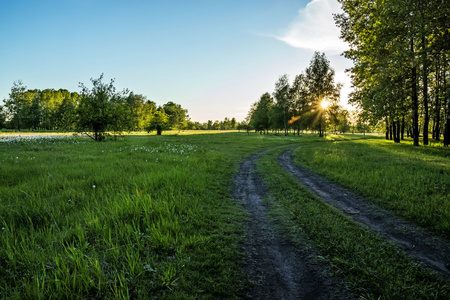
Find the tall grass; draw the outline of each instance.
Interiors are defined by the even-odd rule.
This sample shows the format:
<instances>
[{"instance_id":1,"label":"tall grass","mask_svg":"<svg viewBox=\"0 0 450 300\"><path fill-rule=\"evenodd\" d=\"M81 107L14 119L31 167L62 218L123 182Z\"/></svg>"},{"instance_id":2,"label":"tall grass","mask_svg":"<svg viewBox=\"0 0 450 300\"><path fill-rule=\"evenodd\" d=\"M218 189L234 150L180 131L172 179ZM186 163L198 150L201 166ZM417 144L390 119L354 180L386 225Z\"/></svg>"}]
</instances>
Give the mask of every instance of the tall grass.
<instances>
[{"instance_id":1,"label":"tall grass","mask_svg":"<svg viewBox=\"0 0 450 300\"><path fill-rule=\"evenodd\" d=\"M242 158L260 149L287 142L283 139L267 139L255 134L248 136L245 132L215 135L132 136L104 143L96 143L80 138L63 138L13 139L0 143L0 291L3 298L49 299L160 298L237 298L248 283L241 270L242 258L238 244L242 235L242 225L245 215L237 202L230 198L232 176Z\"/></svg>"},{"instance_id":2,"label":"tall grass","mask_svg":"<svg viewBox=\"0 0 450 300\"><path fill-rule=\"evenodd\" d=\"M333 149L343 141L362 137L328 136L326 141L313 135L293 137L241 133L203 134L195 135L183 133L176 135L134 135L115 141L96 143L79 137L26 139L14 139L0 142L0 296L6 299L102 299L106 298L123 299L199 299L240 298L249 282L241 267L244 261L239 243L244 235L242 224L247 217L240 204L231 199L232 180L242 159L260 150L282 145L305 145L297 151L320 149ZM431 156L423 154L434 167L441 166L447 175L447 158L441 155ZM283 177L275 184L272 189L275 196L289 197L290 190L280 189L288 181ZM341 266L346 264L344 257L353 251L350 246L344 254L334 254L334 263ZM267 165L260 171L275 179L279 170ZM434 288L424 284L425 292L443 294L441 282ZM305 223L317 223L314 215L301 215ZM353 141L346 144L376 145L377 141ZM362 265L356 275L374 272ZM320 243L334 247L326 235ZM371 147L384 153L389 158L398 155ZM369 244L374 248L378 247L378 239ZM362 284L361 291L374 291ZM346 235L345 227L336 227ZM317 237L322 229L317 226Z\"/></svg>"}]
</instances>

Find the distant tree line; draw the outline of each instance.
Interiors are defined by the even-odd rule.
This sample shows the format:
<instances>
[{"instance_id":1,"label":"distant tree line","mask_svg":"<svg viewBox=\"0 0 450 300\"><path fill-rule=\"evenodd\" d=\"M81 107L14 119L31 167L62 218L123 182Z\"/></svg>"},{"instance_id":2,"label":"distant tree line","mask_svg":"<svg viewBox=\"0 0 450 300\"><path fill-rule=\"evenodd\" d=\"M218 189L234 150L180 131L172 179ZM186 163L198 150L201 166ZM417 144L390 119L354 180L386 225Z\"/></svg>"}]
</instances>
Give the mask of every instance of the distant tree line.
<instances>
[{"instance_id":1,"label":"distant tree line","mask_svg":"<svg viewBox=\"0 0 450 300\"><path fill-rule=\"evenodd\" d=\"M278 134L283 131L286 136L291 131L298 134L304 130L313 130L318 132L322 137L328 125L331 130L343 132L350 130L351 117L349 112L341 107L338 103L340 95L341 84L335 82L335 73L324 53L316 52L313 57L308 68L302 73L296 76L291 84L287 75L282 75L275 84L275 91L271 94L267 92L262 95L259 100L252 105L247 117L248 127L263 134L274 131Z\"/></svg>"},{"instance_id":2,"label":"distant tree line","mask_svg":"<svg viewBox=\"0 0 450 300\"><path fill-rule=\"evenodd\" d=\"M243 124L239 122L237 122L235 118L231 118L226 117L225 119L221 121L217 120L213 121L211 120L207 120L209 121L203 123L197 122L193 123L191 128L189 129L210 130L240 130L244 129Z\"/></svg>"},{"instance_id":3,"label":"distant tree line","mask_svg":"<svg viewBox=\"0 0 450 300\"><path fill-rule=\"evenodd\" d=\"M369 0L365 1L353 0L338 0L344 12L335 16L336 24L341 28L341 38L349 44L350 49L343 54L354 62L354 66L350 70L354 91L351 95L349 102L361 109L363 118L375 122L384 122L386 138L399 142L405 135L413 137L414 145L419 145L419 134L423 135L423 144L428 145L430 132L432 138L439 140L444 136L444 145L449 146L450 140L450 0L391 0L385 1Z\"/></svg>"},{"instance_id":4,"label":"distant tree line","mask_svg":"<svg viewBox=\"0 0 450 300\"><path fill-rule=\"evenodd\" d=\"M187 110L172 101L158 107L155 102L148 100L145 96L124 90L120 92L116 91L113 79L108 83L103 83L103 74L97 79L91 79L92 87L88 88L84 84L80 83L81 92L72 92L62 89L29 90L20 80L13 83L8 99L4 99L4 105L0 107L0 128L15 129L20 131L24 129L32 130L55 130L83 132L95 140L101 141L109 134L119 134L125 131L156 131L159 135L165 130L202 129L219 130L237 129L238 124L234 118L216 122L209 121L203 124L190 121Z\"/></svg>"}]
</instances>

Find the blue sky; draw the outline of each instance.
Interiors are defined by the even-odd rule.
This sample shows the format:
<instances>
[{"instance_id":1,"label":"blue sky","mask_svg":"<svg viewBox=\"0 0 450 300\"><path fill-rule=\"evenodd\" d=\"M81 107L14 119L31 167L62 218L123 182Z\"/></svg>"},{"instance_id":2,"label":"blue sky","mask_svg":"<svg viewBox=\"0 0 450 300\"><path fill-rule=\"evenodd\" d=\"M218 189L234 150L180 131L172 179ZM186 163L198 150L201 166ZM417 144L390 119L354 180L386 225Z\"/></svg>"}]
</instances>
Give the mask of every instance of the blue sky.
<instances>
[{"instance_id":1,"label":"blue sky","mask_svg":"<svg viewBox=\"0 0 450 300\"><path fill-rule=\"evenodd\" d=\"M345 104L348 91L348 79L342 71L352 65L338 54L346 47L338 39L338 32L333 23L331 12L336 12L338 8L337 0L257 0L199 1L89 0L27 1L0 0L0 100L7 98L13 82L19 79L30 89L61 88L79 92L79 81L90 86L90 78L96 78L103 73L106 79L115 78L115 85L119 90L125 88L144 96L160 105L170 101L178 103L188 110L192 121L222 120L226 117L243 120L252 104L264 93L273 91L276 80L283 74L289 74L291 80L306 68L315 50L324 51L336 71L338 80L346 84L342 97Z\"/></svg>"}]
</instances>

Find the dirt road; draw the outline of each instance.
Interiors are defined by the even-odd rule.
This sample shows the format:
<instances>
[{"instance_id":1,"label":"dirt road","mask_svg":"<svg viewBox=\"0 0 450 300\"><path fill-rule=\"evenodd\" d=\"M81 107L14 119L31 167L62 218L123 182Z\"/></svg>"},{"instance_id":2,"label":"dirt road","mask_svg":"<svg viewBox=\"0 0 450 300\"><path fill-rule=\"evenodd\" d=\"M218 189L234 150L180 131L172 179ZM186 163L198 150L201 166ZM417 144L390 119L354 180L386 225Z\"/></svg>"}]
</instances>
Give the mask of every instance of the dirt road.
<instances>
[{"instance_id":1,"label":"dirt road","mask_svg":"<svg viewBox=\"0 0 450 300\"><path fill-rule=\"evenodd\" d=\"M324 276L319 266L309 258L302 254L286 239L275 232L274 225L267 217L268 208L262 202L265 192L265 188L262 181L254 171L254 162L260 155L252 155L242 163L240 170L234 180L234 198L244 203L245 208L249 213L250 219L244 227L247 234L246 241L243 247L247 254L247 263L246 270L254 284L248 292L247 296L252 299L351 299L355 297L345 294L344 289L339 284L337 279Z\"/></svg>"},{"instance_id":2,"label":"dirt road","mask_svg":"<svg viewBox=\"0 0 450 300\"><path fill-rule=\"evenodd\" d=\"M282 153L279 157L279 163L286 171L294 175L299 181L311 191L326 201L350 216L356 221L378 232L387 238L396 242L408 253L431 268L439 272L445 277L450 277L450 243L444 239L431 235L420 228L396 217L391 213L368 202L361 197L347 189L341 187L322 177L294 164L292 157L292 149Z\"/></svg>"}]
</instances>

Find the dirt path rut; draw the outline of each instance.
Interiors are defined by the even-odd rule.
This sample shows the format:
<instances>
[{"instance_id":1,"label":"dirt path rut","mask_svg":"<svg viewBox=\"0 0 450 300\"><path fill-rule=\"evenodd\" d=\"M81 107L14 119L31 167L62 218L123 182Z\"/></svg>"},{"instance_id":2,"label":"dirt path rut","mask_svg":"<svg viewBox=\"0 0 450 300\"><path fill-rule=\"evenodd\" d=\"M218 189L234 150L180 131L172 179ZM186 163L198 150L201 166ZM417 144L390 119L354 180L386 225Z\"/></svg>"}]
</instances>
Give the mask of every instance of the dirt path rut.
<instances>
[{"instance_id":1,"label":"dirt path rut","mask_svg":"<svg viewBox=\"0 0 450 300\"><path fill-rule=\"evenodd\" d=\"M302 257L292 244L274 231L274 226L267 217L268 208L262 202L265 191L265 187L254 171L254 162L260 156L256 154L251 156L242 163L239 171L234 180L235 187L233 195L235 199L244 203L244 208L250 213L250 220L244 225L247 235L244 247L247 254L247 263L246 270L254 284L248 292L247 296L252 299L347 299L348 295L344 296L337 295L333 278L324 278L319 272L317 268L313 268L309 258Z\"/></svg>"},{"instance_id":2,"label":"dirt path rut","mask_svg":"<svg viewBox=\"0 0 450 300\"><path fill-rule=\"evenodd\" d=\"M279 163L286 171L291 173L305 186L314 193L326 201L350 216L355 220L380 233L389 239L393 240L402 246L405 251L425 264L441 273L445 277L450 277L450 243L443 239L429 234L425 232L420 228L398 218L394 216L390 213L376 206L365 201L362 197L355 194L350 191L335 184L324 178L294 164L292 156L292 150L288 150L279 156Z\"/></svg>"}]
</instances>

